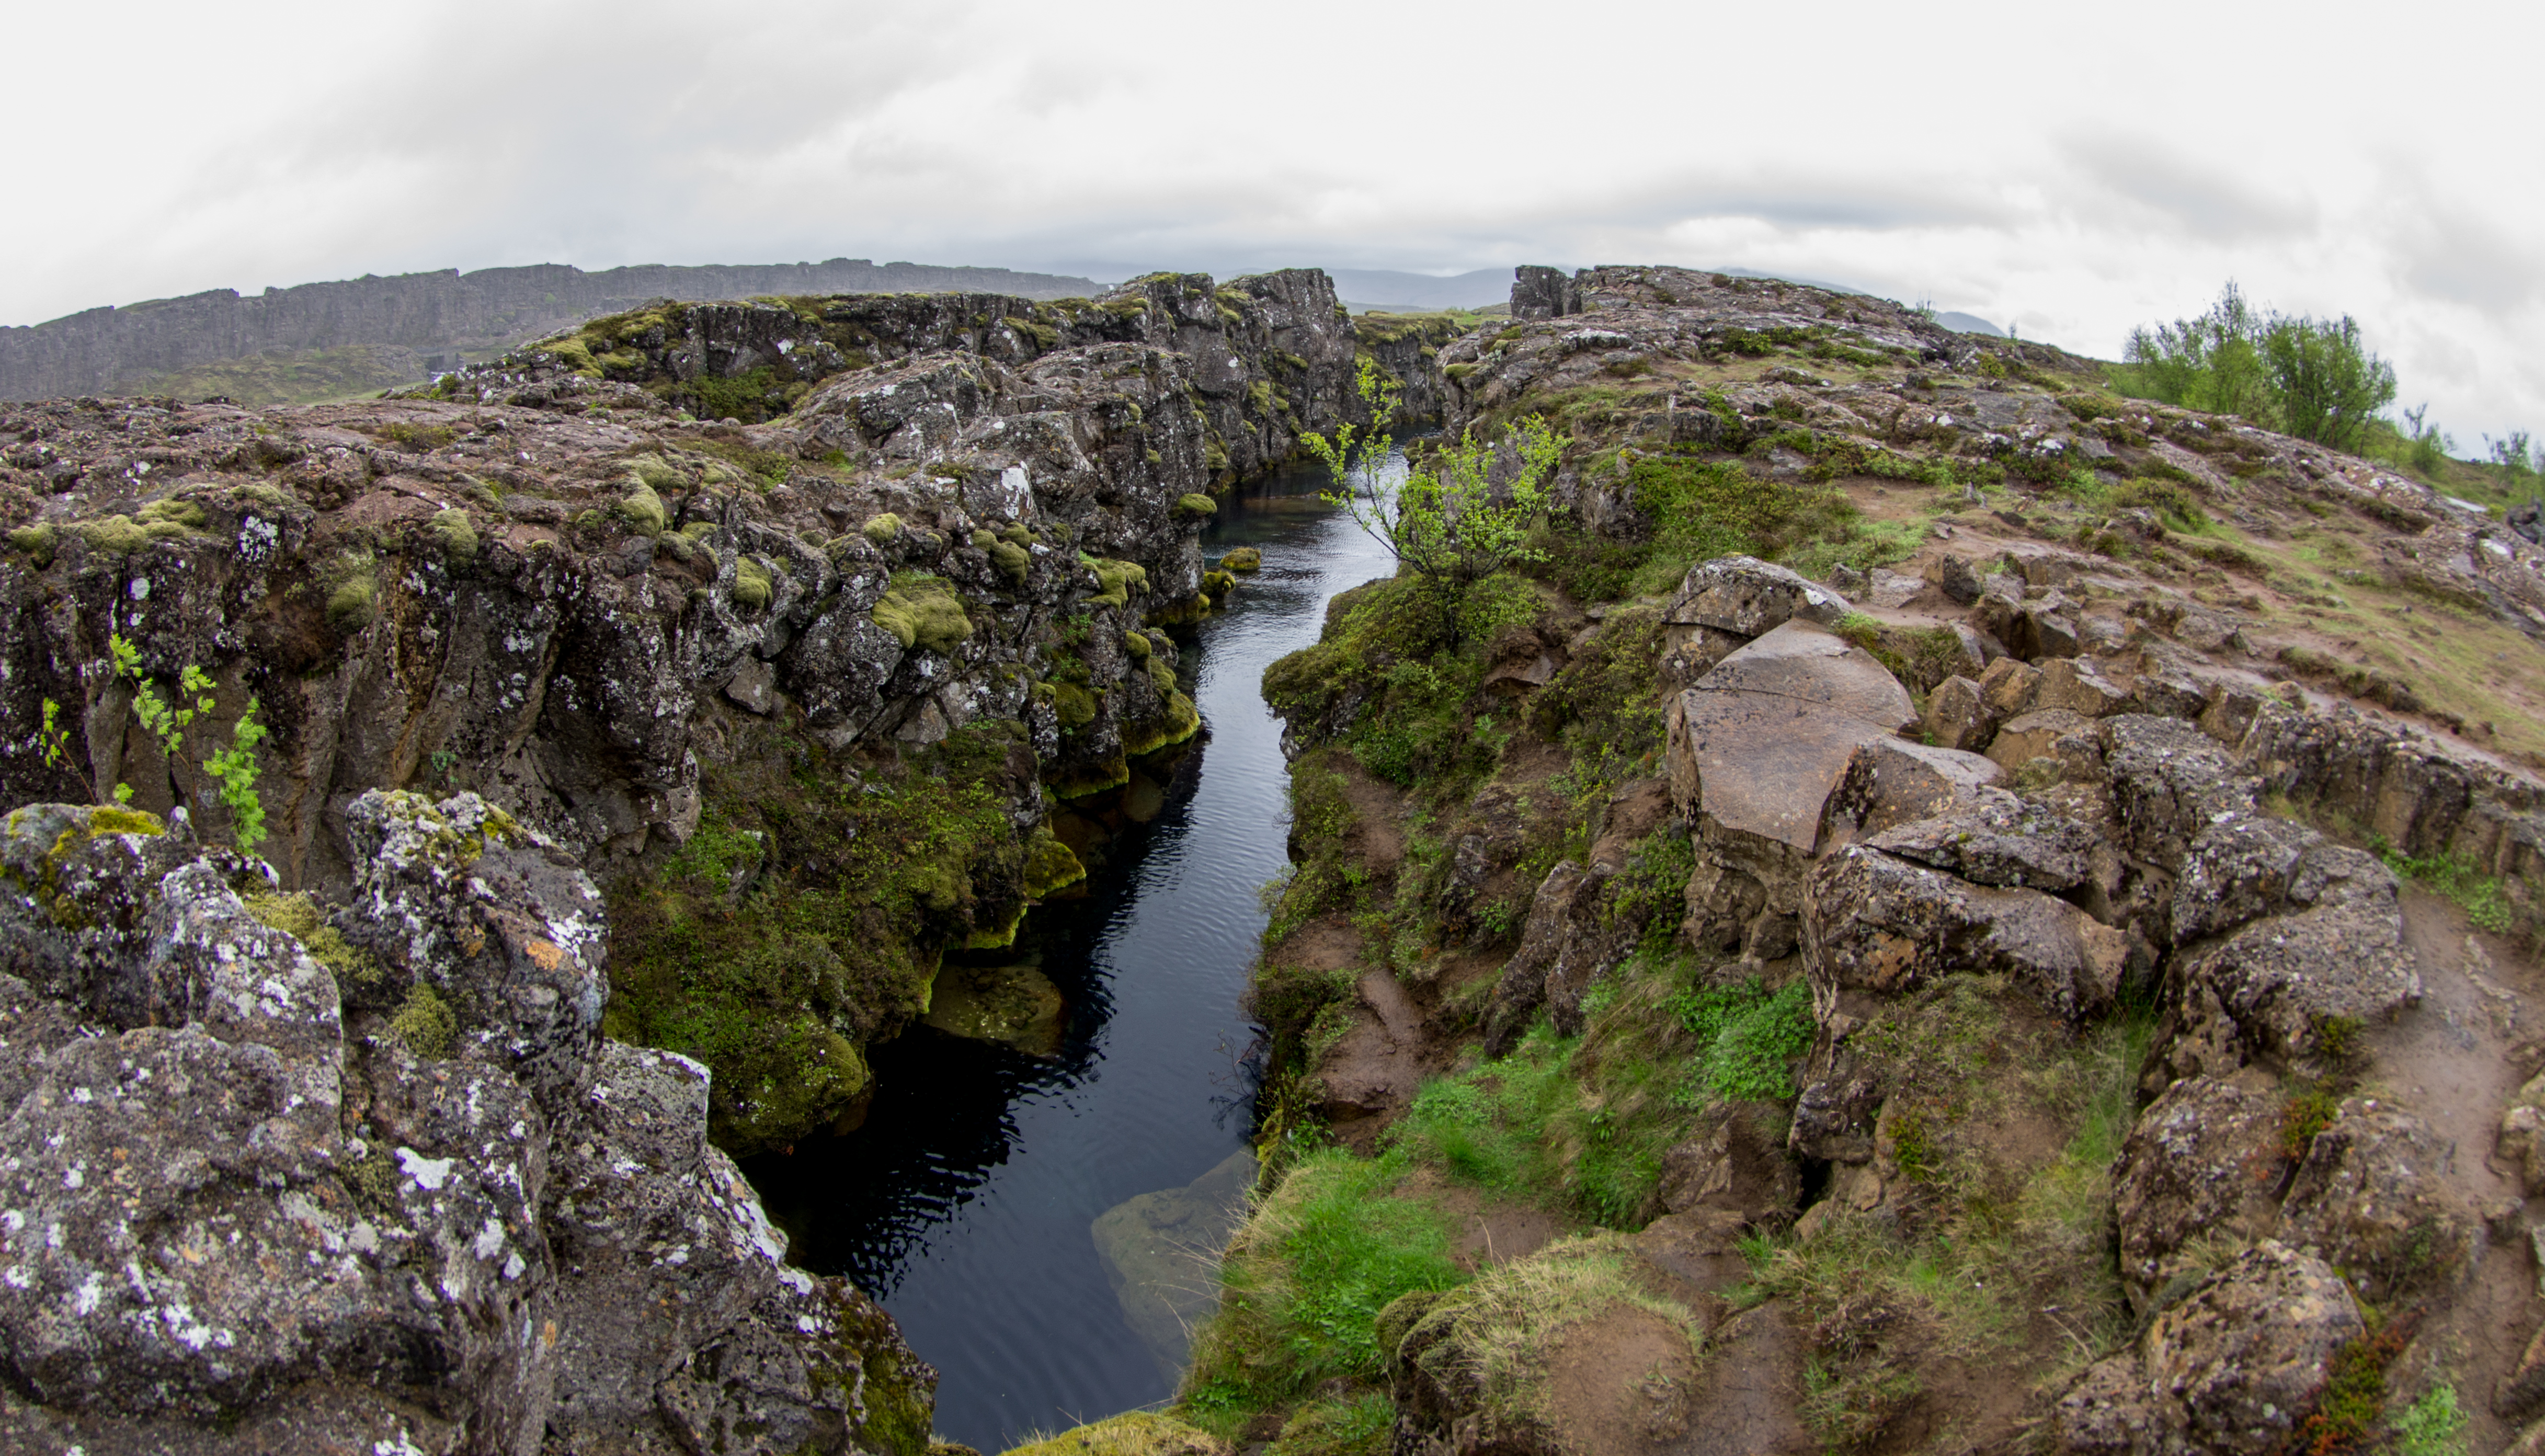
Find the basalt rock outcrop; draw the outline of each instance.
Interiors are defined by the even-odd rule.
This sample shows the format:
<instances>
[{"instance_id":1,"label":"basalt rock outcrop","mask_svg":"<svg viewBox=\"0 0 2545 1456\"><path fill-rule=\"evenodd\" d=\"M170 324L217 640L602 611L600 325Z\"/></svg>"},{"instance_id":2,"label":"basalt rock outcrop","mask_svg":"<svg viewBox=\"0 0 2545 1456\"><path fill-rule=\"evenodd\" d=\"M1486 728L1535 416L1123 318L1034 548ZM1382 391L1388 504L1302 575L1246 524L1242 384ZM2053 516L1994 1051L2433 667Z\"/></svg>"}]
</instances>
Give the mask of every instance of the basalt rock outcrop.
<instances>
[{"instance_id":1,"label":"basalt rock outcrop","mask_svg":"<svg viewBox=\"0 0 2545 1456\"><path fill-rule=\"evenodd\" d=\"M1195 540L1221 484L1286 456L1303 433L1339 424L1356 348L1322 274L1288 273L1231 283L1162 275L1035 323L1032 300L947 293L656 308L588 349L562 345L452 378L429 397L263 412L163 400L51 402L0 416L8 549L0 554L0 716L28 728L0 745L0 803L83 799L127 784L139 811L186 810L206 842L227 843L234 825L204 765L252 699L268 729L259 793L280 884L338 902L358 881L352 806L371 788L474 792L560 847L620 905L618 1031L709 1061L719 1137L742 1149L779 1145L839 1115L868 1084L861 1049L918 1016L944 946L1003 943L1029 905L1085 868L1049 828L1046 791L1067 797L1125 781L1128 759L1190 739L1199 728L1170 628L1209 611L1235 578L1204 573ZM134 676L166 687L190 666L208 675L216 701L174 755L134 717ZM689 417L681 389L797 369L776 423L749 427ZM700 991L677 966L728 966L732 988ZM64 755L48 756L33 731L55 702ZM783 934L761 909L793 900ZM117 639L135 653L129 675L111 665Z\"/></svg>"},{"instance_id":2,"label":"basalt rock outcrop","mask_svg":"<svg viewBox=\"0 0 2545 1456\"><path fill-rule=\"evenodd\" d=\"M569 852L470 793L443 799L372 790L350 807L358 881L352 903L330 915L276 889L263 862L197 843L183 817L40 803L11 812L0 838L0 984L9 1069L0 1138L0 1364L14 1396L0 1412L0 1444L30 1452L400 1450L459 1453L926 1450L935 1376L902 1346L889 1320L848 1284L786 1269L780 1237L730 1161L708 1143L704 1067L602 1037L607 928L599 893Z\"/></svg>"}]
</instances>

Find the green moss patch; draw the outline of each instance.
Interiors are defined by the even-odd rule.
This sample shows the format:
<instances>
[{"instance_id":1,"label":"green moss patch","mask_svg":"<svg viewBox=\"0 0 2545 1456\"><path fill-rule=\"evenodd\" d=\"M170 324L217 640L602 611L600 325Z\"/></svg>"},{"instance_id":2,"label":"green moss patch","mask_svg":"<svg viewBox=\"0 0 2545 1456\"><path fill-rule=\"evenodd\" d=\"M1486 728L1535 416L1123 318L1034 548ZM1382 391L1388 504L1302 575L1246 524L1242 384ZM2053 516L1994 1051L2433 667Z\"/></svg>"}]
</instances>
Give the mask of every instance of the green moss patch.
<instances>
[{"instance_id":1,"label":"green moss patch","mask_svg":"<svg viewBox=\"0 0 2545 1456\"><path fill-rule=\"evenodd\" d=\"M389 1032L403 1042L414 1055L423 1060L443 1060L451 1055L457 1033L455 1013L429 984L418 980L405 1002L389 1022Z\"/></svg>"},{"instance_id":2,"label":"green moss patch","mask_svg":"<svg viewBox=\"0 0 2545 1456\"><path fill-rule=\"evenodd\" d=\"M906 650L915 647L948 654L971 636L972 624L951 583L938 577L917 573L900 573L894 577L891 586L872 610L874 622L894 636Z\"/></svg>"},{"instance_id":3,"label":"green moss patch","mask_svg":"<svg viewBox=\"0 0 2545 1456\"><path fill-rule=\"evenodd\" d=\"M298 939L307 953L335 976L341 987L366 988L380 985L387 978L384 966L370 953L353 945L329 924L313 898L304 892L289 893L258 892L241 897L252 917Z\"/></svg>"},{"instance_id":4,"label":"green moss patch","mask_svg":"<svg viewBox=\"0 0 2545 1456\"><path fill-rule=\"evenodd\" d=\"M705 769L702 821L691 841L653 872L626 877L610 888L614 997L604 1019L609 1035L697 1057L712 1068L710 1135L737 1156L784 1145L839 1116L871 1081L862 1048L923 1012L943 946L1012 928L1026 895L1028 852L1007 816L1031 768L1016 725L993 721L966 725L918 762L874 768L863 782L814 746L757 719L736 728L726 758Z\"/></svg>"}]
</instances>

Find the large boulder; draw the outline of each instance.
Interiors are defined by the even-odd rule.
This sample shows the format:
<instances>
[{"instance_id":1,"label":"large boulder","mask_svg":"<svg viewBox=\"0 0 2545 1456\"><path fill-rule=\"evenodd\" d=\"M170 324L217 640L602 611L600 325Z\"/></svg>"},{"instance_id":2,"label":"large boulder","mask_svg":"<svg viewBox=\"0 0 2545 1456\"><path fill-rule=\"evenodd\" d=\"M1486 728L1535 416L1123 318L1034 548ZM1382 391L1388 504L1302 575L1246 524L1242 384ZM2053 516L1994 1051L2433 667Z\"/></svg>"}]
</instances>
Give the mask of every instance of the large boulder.
<instances>
[{"instance_id":1,"label":"large boulder","mask_svg":"<svg viewBox=\"0 0 2545 1456\"><path fill-rule=\"evenodd\" d=\"M2318 1055L2366 1024L2383 1021L2419 1004L2423 991L2417 958L2406 941L2395 877L2370 855L2349 850L2325 850L2319 855L2326 872L2303 885L2313 902L2300 912L2250 921L2230 934L2177 951L2169 979L2174 1002L2170 1055L2176 1075L2227 1071L2256 1055L2289 1057Z\"/></svg>"},{"instance_id":2,"label":"large boulder","mask_svg":"<svg viewBox=\"0 0 2545 1456\"><path fill-rule=\"evenodd\" d=\"M1864 846L1849 846L1822 863L1809 879L1803 917L1804 942L1816 993L1833 1006L1844 993L1900 994L1956 971L2004 972L2051 1013L2074 1023L2110 1004L2131 960L2129 937L2067 902L2033 890L1983 886Z\"/></svg>"},{"instance_id":3,"label":"large boulder","mask_svg":"<svg viewBox=\"0 0 2545 1456\"><path fill-rule=\"evenodd\" d=\"M1809 622L1786 622L1725 659L1674 701L1668 725L1673 797L1693 823L1700 818L1723 830L1809 851L1817 847L1827 802L1861 746L1890 736L1916 716L1907 691L1865 651Z\"/></svg>"},{"instance_id":4,"label":"large boulder","mask_svg":"<svg viewBox=\"0 0 2545 1456\"><path fill-rule=\"evenodd\" d=\"M2329 1124L2314 1136L2284 1197L2278 1237L2292 1245L2312 1249L2341 1270L2363 1297L2382 1304L2449 1282L2474 1254L2477 1219L2452 1182L2455 1144L2438 1136L2422 1118L2386 1098L2354 1096L2343 1101Z\"/></svg>"},{"instance_id":5,"label":"large boulder","mask_svg":"<svg viewBox=\"0 0 2545 1456\"><path fill-rule=\"evenodd\" d=\"M2267 1239L2205 1279L2177 1303L2160 1312L2130 1349L2091 1366L2059 1401L2055 1414L2056 1450L2076 1456L2168 1456L2187 1452L2260 1456L2286 1448L2323 1390L2334 1354L2366 1328L2346 1286L2325 1261Z\"/></svg>"},{"instance_id":6,"label":"large boulder","mask_svg":"<svg viewBox=\"0 0 2545 1456\"><path fill-rule=\"evenodd\" d=\"M2206 1234L2252 1237L2269 1231L2276 1209L2274 1196L2286 1166L2281 1149L2282 1099L2235 1081L2199 1076L2176 1081L2139 1115L2112 1169L2122 1283L2134 1306L2143 1310L2181 1273L2187 1244Z\"/></svg>"},{"instance_id":7,"label":"large boulder","mask_svg":"<svg viewBox=\"0 0 2545 1456\"><path fill-rule=\"evenodd\" d=\"M1664 613L1665 623L1702 626L1756 638L1796 617L1833 626L1850 609L1847 601L1833 590L1810 582L1791 570L1748 556L1738 555L1711 559L1690 569Z\"/></svg>"}]
</instances>

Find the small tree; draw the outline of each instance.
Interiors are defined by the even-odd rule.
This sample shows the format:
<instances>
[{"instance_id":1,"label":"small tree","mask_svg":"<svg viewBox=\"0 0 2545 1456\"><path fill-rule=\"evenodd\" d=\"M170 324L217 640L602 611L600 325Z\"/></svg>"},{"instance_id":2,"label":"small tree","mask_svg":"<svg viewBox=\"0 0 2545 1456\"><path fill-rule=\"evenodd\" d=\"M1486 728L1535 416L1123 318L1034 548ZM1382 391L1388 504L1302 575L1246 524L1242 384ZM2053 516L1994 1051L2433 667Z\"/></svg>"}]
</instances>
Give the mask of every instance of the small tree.
<instances>
[{"instance_id":1,"label":"small tree","mask_svg":"<svg viewBox=\"0 0 2545 1456\"><path fill-rule=\"evenodd\" d=\"M2337 321L2274 316L2261 337L2261 349L2284 433L2339 449L2355 450L2370 419L2395 400L2398 385L2392 366L2364 348L2356 322L2346 314Z\"/></svg>"},{"instance_id":2,"label":"small tree","mask_svg":"<svg viewBox=\"0 0 2545 1456\"><path fill-rule=\"evenodd\" d=\"M2428 404L2402 411L2407 426L2410 445L2410 461L2412 468L2425 476L2433 476L2455 446L2453 441L2437 427L2427 423Z\"/></svg>"},{"instance_id":3,"label":"small tree","mask_svg":"<svg viewBox=\"0 0 2545 1456\"><path fill-rule=\"evenodd\" d=\"M179 694L174 703L163 697L142 668L137 646L116 633L109 640L111 664L116 674L134 685L133 713L173 760L183 755L185 729L216 706L213 682L197 666L189 663L179 675ZM232 815L234 846L252 854L266 837L263 808L254 788L261 772L256 749L270 731L256 720L261 703L251 694L244 712L233 726L231 746L208 755L203 765L217 783L219 796ZM46 766L75 773L98 802L108 797L79 766L60 721L60 704L45 697L39 736ZM111 795L117 804L128 803L134 793L129 783L117 783Z\"/></svg>"},{"instance_id":4,"label":"small tree","mask_svg":"<svg viewBox=\"0 0 2545 1456\"><path fill-rule=\"evenodd\" d=\"M1390 429L1399 407L1401 386L1364 357L1355 375L1358 394L1370 410L1371 422L1363 431L1344 424L1333 441L1312 432L1303 441L1325 465L1335 485L1320 498L1345 512L1437 596L1453 633L1459 630L1460 607L1470 586L1511 566L1540 558L1526 541L1546 506L1546 482L1561 455L1561 441L1534 415L1518 422L1495 441L1480 440L1473 431L1428 453L1389 496L1381 491L1372 473L1365 485L1353 478L1355 462L1382 462L1395 447Z\"/></svg>"}]
</instances>

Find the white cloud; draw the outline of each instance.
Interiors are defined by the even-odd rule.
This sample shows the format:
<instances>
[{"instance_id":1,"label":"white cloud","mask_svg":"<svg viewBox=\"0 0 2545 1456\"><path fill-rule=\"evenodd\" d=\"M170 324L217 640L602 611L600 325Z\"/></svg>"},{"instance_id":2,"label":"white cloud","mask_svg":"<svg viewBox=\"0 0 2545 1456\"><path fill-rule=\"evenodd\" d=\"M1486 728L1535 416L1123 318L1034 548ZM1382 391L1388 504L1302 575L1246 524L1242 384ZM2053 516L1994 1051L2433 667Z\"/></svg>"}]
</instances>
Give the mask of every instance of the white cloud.
<instances>
[{"instance_id":1,"label":"white cloud","mask_svg":"<svg viewBox=\"0 0 2545 1456\"><path fill-rule=\"evenodd\" d=\"M1531 261L1725 264L1838 280L2012 323L2026 335L2108 357L2134 322L2196 312L2228 277L2284 309L2351 313L2461 440L2545 418L2545 365L2529 345L2545 315L2545 165L2521 90L2415 58L2536 54L2545 13L2477 4L2426 4L2382 34L2271 6L2159 1L2115 13L1976 3L1725 7L1359 4L1305 0L1273 10L1184 5L771 0L717 10L651 0L353 8L245 0L230 6L61 7L12 23L22 65L0 104L19 150L0 319L25 323L108 301L406 270L518 263L762 262L849 255L1096 273L1314 264L1446 272Z\"/></svg>"}]
</instances>

